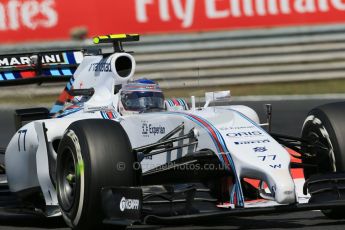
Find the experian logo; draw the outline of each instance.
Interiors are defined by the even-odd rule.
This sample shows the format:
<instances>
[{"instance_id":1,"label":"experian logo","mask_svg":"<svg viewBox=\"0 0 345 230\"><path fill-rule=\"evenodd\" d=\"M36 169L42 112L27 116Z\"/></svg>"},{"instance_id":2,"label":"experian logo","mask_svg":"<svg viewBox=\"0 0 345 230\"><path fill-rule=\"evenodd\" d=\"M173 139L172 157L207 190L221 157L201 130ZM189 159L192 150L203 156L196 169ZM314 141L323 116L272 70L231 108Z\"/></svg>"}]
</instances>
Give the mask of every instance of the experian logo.
<instances>
[{"instance_id":1,"label":"experian logo","mask_svg":"<svg viewBox=\"0 0 345 230\"><path fill-rule=\"evenodd\" d=\"M124 197L123 196L120 202L120 211L122 212L126 210L138 210L139 208L139 200L137 199L127 199Z\"/></svg>"}]
</instances>

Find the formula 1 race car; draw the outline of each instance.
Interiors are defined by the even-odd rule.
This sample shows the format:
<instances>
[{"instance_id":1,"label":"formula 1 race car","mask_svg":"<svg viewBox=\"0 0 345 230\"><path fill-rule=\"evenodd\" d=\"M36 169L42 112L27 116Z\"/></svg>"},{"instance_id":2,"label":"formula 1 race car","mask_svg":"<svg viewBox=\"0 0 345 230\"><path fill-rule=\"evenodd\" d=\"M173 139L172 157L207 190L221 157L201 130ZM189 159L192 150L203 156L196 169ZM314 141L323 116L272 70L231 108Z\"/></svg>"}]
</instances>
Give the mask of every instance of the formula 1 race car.
<instances>
[{"instance_id":1,"label":"formula 1 race car","mask_svg":"<svg viewBox=\"0 0 345 230\"><path fill-rule=\"evenodd\" d=\"M194 222L207 218L311 210L322 210L329 218L345 218L345 199L345 142L344 103L330 104L319 107L310 112L303 125L301 137L293 137L269 132L271 107L267 106L267 123L261 124L256 112L249 107L237 105L210 106L210 102L225 100L230 96L228 92L207 93L205 107L196 108L194 97L189 104L183 99L165 99L162 91L157 83L147 79L133 80L136 63L131 53L123 51L122 42L139 41L139 35L108 35L94 38L94 44L105 43L113 44L114 52L106 54L100 50L69 51L10 55L0 57L0 85L26 84L60 79L69 81L56 103L50 111L44 108L21 109L16 111L16 133L5 150L5 172L10 190L17 199L20 210L31 210L49 217L62 215L66 223L73 229L96 229L105 224L113 224L120 228L137 223L164 224Z\"/></svg>"}]
</instances>

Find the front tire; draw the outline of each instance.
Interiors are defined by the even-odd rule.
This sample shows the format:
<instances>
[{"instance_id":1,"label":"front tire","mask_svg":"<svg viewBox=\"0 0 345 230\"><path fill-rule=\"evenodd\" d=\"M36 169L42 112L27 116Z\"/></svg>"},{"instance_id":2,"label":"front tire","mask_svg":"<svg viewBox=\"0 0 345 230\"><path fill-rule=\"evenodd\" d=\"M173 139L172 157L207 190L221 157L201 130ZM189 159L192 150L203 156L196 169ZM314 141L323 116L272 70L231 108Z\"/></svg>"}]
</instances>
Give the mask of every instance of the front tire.
<instances>
[{"instance_id":1,"label":"front tire","mask_svg":"<svg viewBox=\"0 0 345 230\"><path fill-rule=\"evenodd\" d=\"M315 141L329 149L329 151L313 148L310 150L305 150L310 154L315 156L313 157L304 159L302 163L315 164L318 166L316 170L312 168L305 168L304 171L306 181L313 174L336 172L345 172L345 116L344 118L345 110L345 102L338 102L324 105L316 108L311 111L304 123L302 130L302 138L308 140ZM338 209L323 210L323 213L328 217L332 219L341 219L345 218L345 208L336 208Z\"/></svg>"},{"instance_id":2,"label":"front tire","mask_svg":"<svg viewBox=\"0 0 345 230\"><path fill-rule=\"evenodd\" d=\"M133 153L129 139L125 131L119 123L109 120L92 119L78 121L71 124L66 131L59 145L57 161L57 189L58 199L64 220L73 229L78 230L99 229L105 217L102 210L101 201L101 189L105 187L120 186L137 186L139 182L139 178L140 172L132 167L137 160ZM117 167L120 162L121 167Z\"/></svg>"}]
</instances>

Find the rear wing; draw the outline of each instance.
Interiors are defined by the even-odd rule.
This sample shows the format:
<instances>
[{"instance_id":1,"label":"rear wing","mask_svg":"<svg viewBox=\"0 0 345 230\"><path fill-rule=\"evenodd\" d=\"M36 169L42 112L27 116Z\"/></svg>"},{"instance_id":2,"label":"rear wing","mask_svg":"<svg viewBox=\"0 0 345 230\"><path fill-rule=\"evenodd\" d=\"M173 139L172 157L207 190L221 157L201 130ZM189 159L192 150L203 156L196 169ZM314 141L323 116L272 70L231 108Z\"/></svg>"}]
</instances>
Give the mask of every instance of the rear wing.
<instances>
[{"instance_id":1,"label":"rear wing","mask_svg":"<svg viewBox=\"0 0 345 230\"><path fill-rule=\"evenodd\" d=\"M69 51L58 51L48 52L30 53L6 55L0 55L0 86L8 86L25 84L66 81L72 77L78 66L82 62L84 55L82 51L71 50Z\"/></svg>"},{"instance_id":2,"label":"rear wing","mask_svg":"<svg viewBox=\"0 0 345 230\"><path fill-rule=\"evenodd\" d=\"M124 42L128 42L139 41L140 39L140 35L136 34L110 34L112 35L108 35L98 36L93 38L93 43L96 44L100 44L111 43L113 44L114 52L125 52L122 44Z\"/></svg>"},{"instance_id":3,"label":"rear wing","mask_svg":"<svg viewBox=\"0 0 345 230\"><path fill-rule=\"evenodd\" d=\"M50 116L54 116L59 113L63 112L65 103L72 100L77 95L73 88L74 80L75 82L74 73L83 60L85 55L109 55L101 52L103 51L100 49L87 49L86 53L80 50L59 51L16 54L0 55L0 86L8 86L48 82L58 82L63 81L68 82L50 111ZM114 52L125 52L122 43L125 42L139 41L140 37L138 34L113 34L109 35L99 36L93 38L94 44L113 44Z\"/></svg>"},{"instance_id":4,"label":"rear wing","mask_svg":"<svg viewBox=\"0 0 345 230\"><path fill-rule=\"evenodd\" d=\"M18 54L0 55L0 86L10 86L15 85L49 82L67 81L71 78L84 57L84 53L79 50L71 50L69 51L59 51L30 53ZM123 42L139 41L140 37L138 34L113 34L111 35L107 35L94 37L93 41L95 45L100 44L112 43L114 48L114 52L125 52L122 45ZM101 53L101 50L89 50L86 52L92 52L89 54Z\"/></svg>"}]
</instances>

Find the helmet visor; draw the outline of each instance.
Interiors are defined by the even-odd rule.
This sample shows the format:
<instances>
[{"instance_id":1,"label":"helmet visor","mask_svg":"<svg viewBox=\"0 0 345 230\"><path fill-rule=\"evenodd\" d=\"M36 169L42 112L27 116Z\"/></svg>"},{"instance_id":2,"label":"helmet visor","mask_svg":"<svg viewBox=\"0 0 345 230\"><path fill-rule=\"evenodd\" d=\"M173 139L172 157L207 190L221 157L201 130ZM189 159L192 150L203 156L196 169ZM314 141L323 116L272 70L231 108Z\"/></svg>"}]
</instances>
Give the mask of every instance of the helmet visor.
<instances>
[{"instance_id":1,"label":"helmet visor","mask_svg":"<svg viewBox=\"0 0 345 230\"><path fill-rule=\"evenodd\" d=\"M122 92L121 95L121 101L126 111L143 111L151 109L157 109L164 110L164 96L162 92L146 92L131 91L127 92Z\"/></svg>"}]
</instances>

